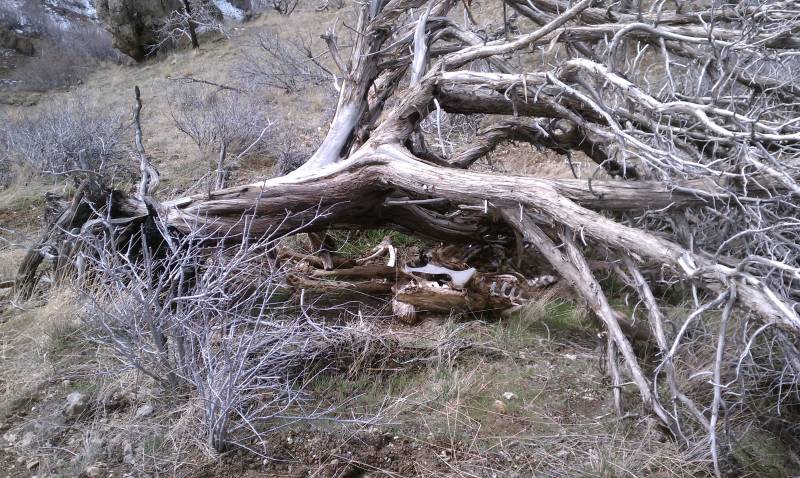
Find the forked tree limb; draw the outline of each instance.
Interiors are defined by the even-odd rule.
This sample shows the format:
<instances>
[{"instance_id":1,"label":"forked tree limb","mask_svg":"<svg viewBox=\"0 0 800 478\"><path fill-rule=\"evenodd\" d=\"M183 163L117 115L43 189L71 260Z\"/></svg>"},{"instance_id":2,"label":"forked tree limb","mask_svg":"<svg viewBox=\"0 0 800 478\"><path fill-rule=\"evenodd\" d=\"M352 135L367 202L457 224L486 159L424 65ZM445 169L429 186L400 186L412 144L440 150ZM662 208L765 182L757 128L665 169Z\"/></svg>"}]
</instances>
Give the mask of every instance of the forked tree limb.
<instances>
[{"instance_id":1,"label":"forked tree limb","mask_svg":"<svg viewBox=\"0 0 800 478\"><path fill-rule=\"evenodd\" d=\"M478 131L475 139L457 152L450 158L449 163L455 167L462 168L467 168L480 159L484 157L504 141L517 141L524 142L550 149L559 154L566 154L574 150L581 151L596 163L602 165L611 173L627 178L634 178L638 176L633 166L624 167L614 160L610 160L605 150L606 145L599 144L591 140L580 127L567 120L562 120L551 124L537 120L505 119L491 124Z\"/></svg>"},{"instance_id":2,"label":"forked tree limb","mask_svg":"<svg viewBox=\"0 0 800 478\"><path fill-rule=\"evenodd\" d=\"M645 405L656 414L665 426L672 428L673 424L668 414L654 396L649 382L642 371L632 347L622 330L620 323L621 315L611 307L599 284L591 271L585 258L572 239L573 232L565 229L557 234L563 242L561 247L557 246L549 236L530 218L526 212L513 209L503 209L502 216L519 231L528 243L533 244L570 285L575 289L604 324L608 333L625 361L630 376L636 385Z\"/></svg>"},{"instance_id":3,"label":"forked tree limb","mask_svg":"<svg viewBox=\"0 0 800 478\"><path fill-rule=\"evenodd\" d=\"M645 278L636 266L635 262L628 256L623 256L623 260L633 281L633 285L644 303L648 313L648 323L659 349L665 371L672 406L671 419L674 424L673 430L679 438L689 445L690 441L685 434L682 425L681 414L678 408L680 404L684 405L698 422L706 429L710 429L709 421L698 408L696 404L680 390L675 373L675 365L673 359L669 355L669 347L664 328L666 320ZM653 380L653 389L657 389L658 374L656 373Z\"/></svg>"},{"instance_id":4,"label":"forked tree limb","mask_svg":"<svg viewBox=\"0 0 800 478\"><path fill-rule=\"evenodd\" d=\"M678 275L706 289L719 292L731 281L736 281L742 305L770 320L777 320L789 330L800 331L800 318L759 280L685 249L679 245L641 230L622 225L585 207L594 204L607 209L613 202L613 190L604 198L600 199L574 181L560 181L443 169L420 162L399 146L385 145L376 151L324 169L309 177L286 177L247 186L218 191L209 198L196 197L163 203L163 213L173 227L186 230L198 221L217 224L222 228L234 227L243 213L256 210L260 213L252 233L277 233L276 226L298 229L308 222L308 228L334 227L405 226L380 212L381 196L397 190L414 197L440 197L457 204L488 202L498 207L515 207L520 204L542 215L550 221L580 232L581 236L620 251L628 251L644 263L665 265ZM288 199L298 211L287 215L284 206ZM618 205L630 207L637 198L628 196ZM670 192L665 191L662 204L666 206L673 204ZM312 211L317 219L313 224L309 221ZM617 194L630 193L624 189Z\"/></svg>"},{"instance_id":5,"label":"forked tree limb","mask_svg":"<svg viewBox=\"0 0 800 478\"><path fill-rule=\"evenodd\" d=\"M722 371L727 335L727 330L736 300L736 285L731 286L727 301L723 310L718 333L718 337L712 378L714 391L709 424L709 438L713 464L715 473L718 478L722 477L719 460L719 441L717 435L717 426L719 418L722 396Z\"/></svg>"}]
</instances>

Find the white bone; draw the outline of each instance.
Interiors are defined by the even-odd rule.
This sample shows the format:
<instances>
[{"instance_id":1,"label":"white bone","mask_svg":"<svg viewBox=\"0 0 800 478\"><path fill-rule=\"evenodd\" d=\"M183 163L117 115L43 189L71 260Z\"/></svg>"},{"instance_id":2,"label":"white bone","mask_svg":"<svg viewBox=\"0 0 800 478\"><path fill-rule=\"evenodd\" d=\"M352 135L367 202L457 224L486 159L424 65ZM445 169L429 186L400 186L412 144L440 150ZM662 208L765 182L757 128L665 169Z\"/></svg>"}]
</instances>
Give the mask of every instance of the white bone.
<instances>
[{"instance_id":1,"label":"white bone","mask_svg":"<svg viewBox=\"0 0 800 478\"><path fill-rule=\"evenodd\" d=\"M456 271L444 267L431 264L428 265L414 268L410 267L405 267L404 271L407 273L412 273L437 274L448 275L451 279L452 285L457 288L463 288L469 282L476 272L476 268L470 268L463 271Z\"/></svg>"},{"instance_id":2,"label":"white bone","mask_svg":"<svg viewBox=\"0 0 800 478\"><path fill-rule=\"evenodd\" d=\"M388 268L389 267L394 267L396 263L396 251L392 244L388 244L387 246L389 253L389 259L387 263Z\"/></svg>"}]
</instances>

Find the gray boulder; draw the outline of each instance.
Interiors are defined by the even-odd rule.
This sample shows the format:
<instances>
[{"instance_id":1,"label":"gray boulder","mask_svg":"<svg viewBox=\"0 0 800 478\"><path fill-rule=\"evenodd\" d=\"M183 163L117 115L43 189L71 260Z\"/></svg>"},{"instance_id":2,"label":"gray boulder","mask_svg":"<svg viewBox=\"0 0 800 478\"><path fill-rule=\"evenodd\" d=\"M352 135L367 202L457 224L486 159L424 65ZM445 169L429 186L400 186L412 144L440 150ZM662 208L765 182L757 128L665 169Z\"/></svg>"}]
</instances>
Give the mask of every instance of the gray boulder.
<instances>
[{"instance_id":1,"label":"gray boulder","mask_svg":"<svg viewBox=\"0 0 800 478\"><path fill-rule=\"evenodd\" d=\"M113 37L114 47L138 61L143 60L148 52L148 46L157 43L156 32L159 25L171 12L183 9L183 2L179 0L96 0L95 6L98 18ZM226 15L239 20L246 19L252 8L251 0L199 0L210 8L213 15L220 18Z\"/></svg>"},{"instance_id":2,"label":"gray boulder","mask_svg":"<svg viewBox=\"0 0 800 478\"><path fill-rule=\"evenodd\" d=\"M248 14L252 12L252 0L227 0L232 6L242 11L243 13Z\"/></svg>"},{"instance_id":3,"label":"gray boulder","mask_svg":"<svg viewBox=\"0 0 800 478\"><path fill-rule=\"evenodd\" d=\"M85 412L88 407L88 403L89 401L87 396L79 392L72 392L67 396L65 404L62 411L63 415L68 418L76 418Z\"/></svg>"},{"instance_id":4,"label":"gray boulder","mask_svg":"<svg viewBox=\"0 0 800 478\"><path fill-rule=\"evenodd\" d=\"M98 18L113 37L114 47L138 61L143 60L147 53L147 46L156 43L155 31L159 23L170 13L183 7L180 0L97 0L95 5Z\"/></svg>"},{"instance_id":5,"label":"gray boulder","mask_svg":"<svg viewBox=\"0 0 800 478\"><path fill-rule=\"evenodd\" d=\"M0 48L3 48L13 50L20 54L28 56L32 56L35 51L32 40L21 35L11 29L0 26Z\"/></svg>"}]
</instances>

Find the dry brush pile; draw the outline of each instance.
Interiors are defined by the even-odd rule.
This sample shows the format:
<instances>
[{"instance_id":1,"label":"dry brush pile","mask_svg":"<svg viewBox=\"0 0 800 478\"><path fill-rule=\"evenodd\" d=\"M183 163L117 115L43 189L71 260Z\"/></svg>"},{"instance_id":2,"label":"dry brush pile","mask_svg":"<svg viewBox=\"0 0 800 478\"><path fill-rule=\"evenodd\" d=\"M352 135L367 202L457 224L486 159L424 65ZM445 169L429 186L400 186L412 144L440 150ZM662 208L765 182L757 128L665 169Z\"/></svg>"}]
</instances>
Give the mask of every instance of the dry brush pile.
<instances>
[{"instance_id":1,"label":"dry brush pile","mask_svg":"<svg viewBox=\"0 0 800 478\"><path fill-rule=\"evenodd\" d=\"M370 320L327 320L311 307L297 307L285 287L288 266L275 260L279 236L209 245L204 237L209 231L200 226L191 234L172 235L165 224L157 221L149 225L161 234L138 233L136 247L142 254L141 261L131 248L118 249L119 232L98 222L82 231L80 251L76 262L83 321L92 340L113 350L122 364L148 377L172 397L196 398L202 405L202 427L207 447L219 453L238 448L268 457L267 440L270 434L303 421L325 420L364 426L384 421L386 412L381 406L369 413L352 411L347 406L358 397L322 406L306 388L324 373L355 376L367 369L410 367L422 363L433 354L449 353L454 357L472 345L452 332L430 347L404 343Z\"/></svg>"},{"instance_id":2,"label":"dry brush pile","mask_svg":"<svg viewBox=\"0 0 800 478\"><path fill-rule=\"evenodd\" d=\"M282 177L170 200L157 199L158 175L140 143L137 157L143 177L135 195L111 190L89 178L42 242L31 250L19 274L17 289L22 299L32 291L46 249L66 275L104 269L85 261L97 228L114 240L106 247L143 271L152 269L147 259L159 251L193 260L181 241L196 241L226 250L298 233L317 233L321 270L337 266L326 230L389 228L463 248L456 265L431 262L426 273L448 277L430 299L409 305L419 309L458 293L468 309L501 306L476 299L493 291L476 286L489 273L529 281L533 270L555 272L585 301L602 324L608 338L607 359L619 412L639 406L623 402L622 388L635 388L642 409L653 416L675 440L711 459L718 475L732 463L730 453L751 419L798 436L793 418L799 399L800 283L798 197L799 143L797 61L799 12L794 2L708 2L676 9L666 2L643 4L532 0L504 2L504 21L495 31L476 24L470 5L448 0L375 0L359 5L349 62L344 60L333 29L325 35L340 101L325 140L300 168ZM588 178L560 180L474 171L469 169L504 141L525 142L597 164ZM472 141L456 149L429 147L443 114L486 115ZM121 285L184 287L182 277L153 271ZM609 295L609 282L621 283L631 300L625 305ZM636 354L633 336L652 345L650 354ZM214 267L195 265L194 288ZM178 307L157 293L160 308ZM496 264L484 259L501 254L509 258ZM519 294L502 294L512 307Z\"/></svg>"}]
</instances>

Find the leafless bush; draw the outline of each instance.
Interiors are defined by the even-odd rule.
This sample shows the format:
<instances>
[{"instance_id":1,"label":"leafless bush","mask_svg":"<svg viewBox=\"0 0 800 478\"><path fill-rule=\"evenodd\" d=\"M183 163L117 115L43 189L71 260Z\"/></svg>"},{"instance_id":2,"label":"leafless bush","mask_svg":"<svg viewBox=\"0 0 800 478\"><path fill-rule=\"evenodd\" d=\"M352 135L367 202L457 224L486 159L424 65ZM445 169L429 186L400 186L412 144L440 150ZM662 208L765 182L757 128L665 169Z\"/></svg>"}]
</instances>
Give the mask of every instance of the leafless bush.
<instances>
[{"instance_id":1,"label":"leafless bush","mask_svg":"<svg viewBox=\"0 0 800 478\"><path fill-rule=\"evenodd\" d=\"M215 189L224 187L232 171L244 157L264 151L266 144L266 136L272 125L262 105L257 103L252 96L233 90L224 90L200 84L189 84L180 86L172 90L170 101L172 106L171 115L178 130L187 135L197 146L201 153L209 156L210 170L216 172Z\"/></svg>"},{"instance_id":2,"label":"leafless bush","mask_svg":"<svg viewBox=\"0 0 800 478\"><path fill-rule=\"evenodd\" d=\"M318 86L332 81L332 74L318 59L323 55L313 52L311 41L289 41L282 39L276 32L265 30L258 34L257 39L246 47L243 52L243 58L235 68L235 72L239 79L249 85L272 87L282 89L288 93L301 91L309 86Z\"/></svg>"},{"instance_id":3,"label":"leafless bush","mask_svg":"<svg viewBox=\"0 0 800 478\"><path fill-rule=\"evenodd\" d=\"M13 163L8 150L8 139L7 137L9 128L11 121L5 113L0 112L0 188L7 187L11 181Z\"/></svg>"},{"instance_id":4,"label":"leafless bush","mask_svg":"<svg viewBox=\"0 0 800 478\"><path fill-rule=\"evenodd\" d=\"M314 10L319 11L326 11L330 9L335 10L340 10L344 5L344 0L321 0Z\"/></svg>"},{"instance_id":5,"label":"leafless bush","mask_svg":"<svg viewBox=\"0 0 800 478\"><path fill-rule=\"evenodd\" d=\"M127 170L127 161L121 141L125 128L122 111L99 105L84 97L73 97L61 103L51 102L41 107L38 111L15 118L9 118L3 128L5 134L0 134L0 148L4 153L7 169L14 165L28 168L41 174L61 175L73 172L95 172L107 177L118 176Z\"/></svg>"},{"instance_id":6,"label":"leafless bush","mask_svg":"<svg viewBox=\"0 0 800 478\"><path fill-rule=\"evenodd\" d=\"M272 152L275 156L277 164L276 175L281 176L290 173L302 165L311 156L311 150L304 147L298 138L297 132L286 128L279 127L271 143L274 146Z\"/></svg>"},{"instance_id":7,"label":"leafless bush","mask_svg":"<svg viewBox=\"0 0 800 478\"><path fill-rule=\"evenodd\" d=\"M84 306L83 318L95 341L112 349L123 363L142 372L173 393L199 397L204 404L204 426L208 445L220 452L233 446L250 448L262 435L289 422L329 416L336 406L321 407L308 401L303 389L308 380L324 371L362 367L393 354L396 343L363 322L354 325L330 324L315 321L307 310L302 313L291 305L283 287L286 269L272 259L278 238L268 236L227 247L224 240L209 245L204 228L185 236L170 236L163 223L152 224L149 238L144 230L138 239L144 258L138 262L112 245L120 238L99 222L75 239L81 249L77 273Z\"/></svg>"},{"instance_id":8,"label":"leafless bush","mask_svg":"<svg viewBox=\"0 0 800 478\"><path fill-rule=\"evenodd\" d=\"M15 14L16 8L12 9L11 5L5 4L0 5L0 25L10 25L12 21L16 21L17 15Z\"/></svg>"},{"instance_id":9,"label":"leafless bush","mask_svg":"<svg viewBox=\"0 0 800 478\"><path fill-rule=\"evenodd\" d=\"M157 43L148 47L151 54L163 50L175 48L185 41L191 42L196 46L196 34L204 32L216 32L226 37L228 33L220 13L210 2L201 0L189 0L189 11L184 8L172 11L168 16L161 21L156 30Z\"/></svg>"},{"instance_id":10,"label":"leafless bush","mask_svg":"<svg viewBox=\"0 0 800 478\"><path fill-rule=\"evenodd\" d=\"M282 15L286 16L291 15L298 6L299 0L272 0L272 5L273 9Z\"/></svg>"},{"instance_id":11,"label":"leafless bush","mask_svg":"<svg viewBox=\"0 0 800 478\"><path fill-rule=\"evenodd\" d=\"M107 62L119 63L124 60L120 52L113 47L113 37L104 29L95 25L84 25L72 26L69 30L61 31L61 43L72 46L74 48L78 45L80 50L93 60Z\"/></svg>"},{"instance_id":12,"label":"leafless bush","mask_svg":"<svg viewBox=\"0 0 800 478\"><path fill-rule=\"evenodd\" d=\"M2 4L4 5L0 5L0 26L14 28L18 26L18 15L13 8L9 5Z\"/></svg>"}]
</instances>

